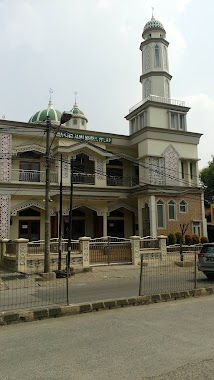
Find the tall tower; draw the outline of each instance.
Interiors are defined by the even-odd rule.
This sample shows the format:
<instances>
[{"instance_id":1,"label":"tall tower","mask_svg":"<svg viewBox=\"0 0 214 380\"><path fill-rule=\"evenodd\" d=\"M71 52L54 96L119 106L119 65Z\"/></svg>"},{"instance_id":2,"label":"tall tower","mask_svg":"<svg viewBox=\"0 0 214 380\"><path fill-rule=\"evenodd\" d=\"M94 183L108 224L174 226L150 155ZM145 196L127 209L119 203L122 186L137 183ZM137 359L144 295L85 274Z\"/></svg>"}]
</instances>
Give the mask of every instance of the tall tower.
<instances>
[{"instance_id":1,"label":"tall tower","mask_svg":"<svg viewBox=\"0 0 214 380\"><path fill-rule=\"evenodd\" d=\"M166 34L163 24L159 21L155 19L153 14L151 20L145 24L142 36L144 40L140 45L140 49L142 52L142 74L140 78L140 81L142 85L142 100L146 99L149 95L153 95L160 96L166 98L170 98L170 81L172 77L169 73L168 54L168 48L169 42L165 40Z\"/></svg>"}]
</instances>

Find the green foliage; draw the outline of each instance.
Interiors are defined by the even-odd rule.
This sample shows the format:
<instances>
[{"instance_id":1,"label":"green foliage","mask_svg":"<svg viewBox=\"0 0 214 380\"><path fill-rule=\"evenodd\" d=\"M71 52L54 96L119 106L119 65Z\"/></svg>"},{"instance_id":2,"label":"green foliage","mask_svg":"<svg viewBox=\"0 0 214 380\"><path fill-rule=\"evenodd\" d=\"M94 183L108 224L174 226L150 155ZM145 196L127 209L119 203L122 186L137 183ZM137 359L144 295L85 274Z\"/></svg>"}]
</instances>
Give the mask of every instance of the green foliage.
<instances>
[{"instance_id":1,"label":"green foliage","mask_svg":"<svg viewBox=\"0 0 214 380\"><path fill-rule=\"evenodd\" d=\"M200 239L199 240L199 236L195 234L193 234L192 237L192 244L198 244Z\"/></svg>"},{"instance_id":2,"label":"green foliage","mask_svg":"<svg viewBox=\"0 0 214 380\"><path fill-rule=\"evenodd\" d=\"M203 244L208 242L208 238L204 236L203 236L200 238L200 242Z\"/></svg>"},{"instance_id":3,"label":"green foliage","mask_svg":"<svg viewBox=\"0 0 214 380\"><path fill-rule=\"evenodd\" d=\"M202 169L200 173L200 179L204 186L206 187L205 192L205 199L209 201L210 202L212 201L212 197L214 194L214 156L212 156L212 160L208 162L208 166Z\"/></svg>"},{"instance_id":4,"label":"green foliage","mask_svg":"<svg viewBox=\"0 0 214 380\"><path fill-rule=\"evenodd\" d=\"M177 231L179 232L175 232L176 242L178 244L180 244L182 236L181 232Z\"/></svg>"},{"instance_id":5,"label":"green foliage","mask_svg":"<svg viewBox=\"0 0 214 380\"><path fill-rule=\"evenodd\" d=\"M168 235L168 245L174 245L176 242L176 238L175 234L171 233Z\"/></svg>"},{"instance_id":6,"label":"green foliage","mask_svg":"<svg viewBox=\"0 0 214 380\"><path fill-rule=\"evenodd\" d=\"M186 234L185 237L185 243L186 245L190 245L192 243L192 239L190 235Z\"/></svg>"}]
</instances>

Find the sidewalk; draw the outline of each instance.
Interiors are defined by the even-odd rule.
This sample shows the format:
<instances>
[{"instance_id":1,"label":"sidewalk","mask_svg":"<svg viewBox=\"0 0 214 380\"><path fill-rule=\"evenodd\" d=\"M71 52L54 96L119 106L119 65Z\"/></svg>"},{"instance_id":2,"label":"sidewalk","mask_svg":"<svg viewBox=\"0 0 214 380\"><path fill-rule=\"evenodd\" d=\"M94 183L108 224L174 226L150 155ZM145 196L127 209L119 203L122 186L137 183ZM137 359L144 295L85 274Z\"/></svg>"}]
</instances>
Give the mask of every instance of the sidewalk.
<instances>
[{"instance_id":1,"label":"sidewalk","mask_svg":"<svg viewBox=\"0 0 214 380\"><path fill-rule=\"evenodd\" d=\"M96 266L92 267L92 271L90 272L77 273L69 278L69 284L77 285L80 284L92 284L97 282L108 281L119 279L139 279L140 273L140 266L126 265L108 265L104 266ZM37 281L39 276L34 274L32 275L27 275L16 272L15 273L1 268L0 271L0 290L15 289L39 286L42 287L49 287L52 285L65 286L66 280L65 278L53 280L54 281ZM174 265L175 257L167 257L167 260L163 260L158 262L155 260L147 260L148 266L144 267L143 272L148 278L166 275L173 272L169 267L173 268L175 274L177 275L179 270L179 274L187 274L194 271L194 268L179 268ZM202 274L198 273L198 277L200 278Z\"/></svg>"}]
</instances>

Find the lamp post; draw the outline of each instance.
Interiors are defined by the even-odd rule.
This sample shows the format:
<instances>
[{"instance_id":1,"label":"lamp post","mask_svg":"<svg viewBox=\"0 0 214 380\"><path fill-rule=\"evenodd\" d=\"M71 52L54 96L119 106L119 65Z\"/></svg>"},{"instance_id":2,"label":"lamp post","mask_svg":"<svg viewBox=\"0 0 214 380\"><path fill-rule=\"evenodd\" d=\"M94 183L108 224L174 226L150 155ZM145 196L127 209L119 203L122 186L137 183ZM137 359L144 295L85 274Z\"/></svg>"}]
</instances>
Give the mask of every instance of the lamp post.
<instances>
[{"instance_id":1,"label":"lamp post","mask_svg":"<svg viewBox=\"0 0 214 380\"><path fill-rule=\"evenodd\" d=\"M52 129L52 125L51 120L47 112L46 125L46 172L45 193L45 243L44 266L44 273L49 273L50 271L50 172L51 160L50 153L53 143L58 131L59 131L60 126L68 121L72 118L72 114L69 112L63 112L61 116L60 125L55 128L54 135L52 142L50 144L50 138Z\"/></svg>"},{"instance_id":2,"label":"lamp post","mask_svg":"<svg viewBox=\"0 0 214 380\"><path fill-rule=\"evenodd\" d=\"M72 231L72 217L73 199L73 165L74 167L73 157L70 162L70 200L69 217L69 226L68 243L68 252L67 265L67 269L66 267L67 274L70 274L70 265L71 249Z\"/></svg>"}]
</instances>

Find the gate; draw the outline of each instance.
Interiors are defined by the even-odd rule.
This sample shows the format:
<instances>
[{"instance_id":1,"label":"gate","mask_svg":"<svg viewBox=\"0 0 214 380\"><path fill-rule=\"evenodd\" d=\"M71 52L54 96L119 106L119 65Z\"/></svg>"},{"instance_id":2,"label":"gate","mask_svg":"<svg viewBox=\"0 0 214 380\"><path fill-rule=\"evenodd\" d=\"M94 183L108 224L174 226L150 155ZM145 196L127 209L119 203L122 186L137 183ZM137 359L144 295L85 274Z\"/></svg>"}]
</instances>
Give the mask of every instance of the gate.
<instances>
[{"instance_id":1,"label":"gate","mask_svg":"<svg viewBox=\"0 0 214 380\"><path fill-rule=\"evenodd\" d=\"M120 238L114 237L103 237L101 238L92 239L89 244L90 252L89 250L90 261L90 265L100 265L121 264L131 264L132 262L131 243L129 239Z\"/></svg>"}]
</instances>

